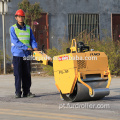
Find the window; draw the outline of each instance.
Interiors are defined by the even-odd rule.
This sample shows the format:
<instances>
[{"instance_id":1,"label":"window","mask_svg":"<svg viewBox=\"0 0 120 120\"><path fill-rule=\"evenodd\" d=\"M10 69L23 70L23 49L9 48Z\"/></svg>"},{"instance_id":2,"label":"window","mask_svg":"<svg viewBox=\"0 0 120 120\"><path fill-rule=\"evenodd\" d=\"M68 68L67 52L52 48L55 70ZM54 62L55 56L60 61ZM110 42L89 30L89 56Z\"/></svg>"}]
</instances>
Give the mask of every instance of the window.
<instances>
[{"instance_id":1,"label":"window","mask_svg":"<svg viewBox=\"0 0 120 120\"><path fill-rule=\"evenodd\" d=\"M83 37L85 33L90 36L91 39L96 38L100 39L99 38L99 15L97 14L68 14L68 28L69 40L74 38L77 37L83 38Z\"/></svg>"}]
</instances>

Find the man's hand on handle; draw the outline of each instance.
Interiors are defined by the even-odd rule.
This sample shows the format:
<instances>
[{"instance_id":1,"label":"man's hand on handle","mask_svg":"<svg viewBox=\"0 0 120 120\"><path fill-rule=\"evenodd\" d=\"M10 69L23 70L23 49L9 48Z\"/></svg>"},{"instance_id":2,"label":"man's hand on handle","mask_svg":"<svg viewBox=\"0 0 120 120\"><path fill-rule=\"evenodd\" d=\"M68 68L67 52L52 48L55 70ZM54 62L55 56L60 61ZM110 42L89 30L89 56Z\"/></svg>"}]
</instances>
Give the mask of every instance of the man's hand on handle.
<instances>
[{"instance_id":1,"label":"man's hand on handle","mask_svg":"<svg viewBox=\"0 0 120 120\"><path fill-rule=\"evenodd\" d=\"M34 51L38 51L38 48L34 48Z\"/></svg>"},{"instance_id":2,"label":"man's hand on handle","mask_svg":"<svg viewBox=\"0 0 120 120\"><path fill-rule=\"evenodd\" d=\"M29 48L27 50L31 51L35 50L33 51L38 51L38 48L33 48L35 49Z\"/></svg>"},{"instance_id":3,"label":"man's hand on handle","mask_svg":"<svg viewBox=\"0 0 120 120\"><path fill-rule=\"evenodd\" d=\"M34 49L30 48L27 48L27 50L32 51Z\"/></svg>"}]
</instances>

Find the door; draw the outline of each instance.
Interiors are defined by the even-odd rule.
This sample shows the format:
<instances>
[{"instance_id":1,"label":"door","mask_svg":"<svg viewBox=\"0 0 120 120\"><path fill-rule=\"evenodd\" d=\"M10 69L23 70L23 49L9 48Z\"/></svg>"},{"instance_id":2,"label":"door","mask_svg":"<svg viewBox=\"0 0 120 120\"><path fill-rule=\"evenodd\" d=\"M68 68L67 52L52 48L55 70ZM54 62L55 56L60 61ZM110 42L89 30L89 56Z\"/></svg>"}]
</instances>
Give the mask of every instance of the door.
<instances>
[{"instance_id":1,"label":"door","mask_svg":"<svg viewBox=\"0 0 120 120\"><path fill-rule=\"evenodd\" d=\"M46 13L42 13L41 16L41 18L36 20L34 23L36 24L34 24L34 28L33 32L36 39L36 41L38 44L38 49L40 50L41 49L43 44L45 45L44 49L49 49L49 29L48 18L48 14Z\"/></svg>"},{"instance_id":2,"label":"door","mask_svg":"<svg viewBox=\"0 0 120 120\"><path fill-rule=\"evenodd\" d=\"M114 41L115 41L119 40L120 42L120 14L112 14L112 36Z\"/></svg>"}]
</instances>

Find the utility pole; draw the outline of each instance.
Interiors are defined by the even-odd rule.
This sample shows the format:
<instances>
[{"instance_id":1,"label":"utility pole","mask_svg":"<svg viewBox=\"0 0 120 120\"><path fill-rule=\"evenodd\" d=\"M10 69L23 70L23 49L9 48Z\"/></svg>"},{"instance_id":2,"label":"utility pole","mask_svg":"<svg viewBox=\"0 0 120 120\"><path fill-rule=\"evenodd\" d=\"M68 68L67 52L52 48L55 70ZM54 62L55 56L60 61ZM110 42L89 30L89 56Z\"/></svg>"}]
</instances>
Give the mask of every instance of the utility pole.
<instances>
[{"instance_id":1,"label":"utility pole","mask_svg":"<svg viewBox=\"0 0 120 120\"><path fill-rule=\"evenodd\" d=\"M5 19L4 6L4 1L2 1L2 12L3 10L2 14L2 18L3 30L3 52L4 66L4 74L6 74L6 36L5 23Z\"/></svg>"},{"instance_id":2,"label":"utility pole","mask_svg":"<svg viewBox=\"0 0 120 120\"><path fill-rule=\"evenodd\" d=\"M8 11L8 7L7 2L10 2L10 0L1 0L0 3L1 10L0 11L2 15L2 19L3 33L3 53L4 67L4 74L6 74L6 31L5 27L6 29L5 22L5 15Z\"/></svg>"}]
</instances>

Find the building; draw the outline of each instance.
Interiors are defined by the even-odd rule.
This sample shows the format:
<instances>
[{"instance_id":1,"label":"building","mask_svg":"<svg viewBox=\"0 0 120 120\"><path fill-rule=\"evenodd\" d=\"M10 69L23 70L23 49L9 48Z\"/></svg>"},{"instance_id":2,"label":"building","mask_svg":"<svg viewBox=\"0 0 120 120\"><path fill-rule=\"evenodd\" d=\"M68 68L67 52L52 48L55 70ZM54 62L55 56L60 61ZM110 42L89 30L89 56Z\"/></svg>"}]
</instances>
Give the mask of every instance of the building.
<instances>
[{"instance_id":1,"label":"building","mask_svg":"<svg viewBox=\"0 0 120 120\"><path fill-rule=\"evenodd\" d=\"M45 14L46 12L48 16L49 32L49 37L48 35L49 41L49 47L52 48L53 46L59 49L60 49L59 44L59 39L63 39L63 37L64 37L66 41L72 38L77 35L84 30L90 31L95 28L95 33L94 33L96 37L100 36L100 40L104 37L104 33L103 30L106 30L108 35L114 39L115 40L119 39L120 35L120 29L119 31L120 21L120 0L38 0L32 1L34 0L29 0L31 4L32 3L36 2L40 2L40 4ZM9 35L9 27L15 23L14 14L18 8L17 4L22 1L20 0L12 0L9 4L9 12L6 16L6 28L7 36L6 45L7 55L12 56L10 51L11 47L11 43ZM2 19L0 15L0 41L0 47L2 50Z\"/></svg>"}]
</instances>

